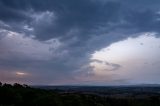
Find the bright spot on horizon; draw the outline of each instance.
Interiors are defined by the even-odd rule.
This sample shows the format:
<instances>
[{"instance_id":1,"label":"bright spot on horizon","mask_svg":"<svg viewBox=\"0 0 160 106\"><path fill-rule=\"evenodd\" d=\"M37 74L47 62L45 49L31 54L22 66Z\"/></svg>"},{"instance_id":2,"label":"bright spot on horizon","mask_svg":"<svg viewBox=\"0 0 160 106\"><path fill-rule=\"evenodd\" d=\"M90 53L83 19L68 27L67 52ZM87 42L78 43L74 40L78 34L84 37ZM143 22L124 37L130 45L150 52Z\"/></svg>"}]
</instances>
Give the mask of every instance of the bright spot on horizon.
<instances>
[{"instance_id":1,"label":"bright spot on horizon","mask_svg":"<svg viewBox=\"0 0 160 106\"><path fill-rule=\"evenodd\" d=\"M21 72L16 72L16 75L21 76L25 76L29 74L22 72Z\"/></svg>"}]
</instances>

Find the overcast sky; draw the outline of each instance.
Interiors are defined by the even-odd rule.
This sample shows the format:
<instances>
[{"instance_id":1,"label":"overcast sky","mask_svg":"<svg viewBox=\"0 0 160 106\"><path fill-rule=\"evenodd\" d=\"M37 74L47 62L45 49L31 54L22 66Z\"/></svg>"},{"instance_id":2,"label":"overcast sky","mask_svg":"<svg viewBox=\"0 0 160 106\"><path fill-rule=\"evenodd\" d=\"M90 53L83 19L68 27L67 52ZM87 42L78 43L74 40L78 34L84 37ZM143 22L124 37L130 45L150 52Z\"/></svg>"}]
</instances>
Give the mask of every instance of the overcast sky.
<instances>
[{"instance_id":1,"label":"overcast sky","mask_svg":"<svg viewBox=\"0 0 160 106\"><path fill-rule=\"evenodd\" d=\"M160 15L160 0L0 0L0 81L10 83L16 83L14 82L36 85L108 85L153 84L160 84Z\"/></svg>"}]
</instances>

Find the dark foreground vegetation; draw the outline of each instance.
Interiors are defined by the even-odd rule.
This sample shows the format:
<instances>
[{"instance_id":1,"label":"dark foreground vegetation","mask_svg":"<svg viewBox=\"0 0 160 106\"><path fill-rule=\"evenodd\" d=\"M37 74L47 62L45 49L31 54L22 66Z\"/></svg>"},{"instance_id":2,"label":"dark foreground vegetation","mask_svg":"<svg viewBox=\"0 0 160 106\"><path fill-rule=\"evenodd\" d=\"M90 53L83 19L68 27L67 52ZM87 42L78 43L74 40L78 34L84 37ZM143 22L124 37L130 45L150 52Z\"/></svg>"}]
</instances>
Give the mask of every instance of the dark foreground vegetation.
<instances>
[{"instance_id":1,"label":"dark foreground vegetation","mask_svg":"<svg viewBox=\"0 0 160 106\"><path fill-rule=\"evenodd\" d=\"M157 94L145 94L145 97L142 96L140 99L138 96L132 95L125 97L119 97L118 93L116 98L116 96L102 96L94 94L85 93L77 92L68 92L56 90L47 90L36 88L32 88L26 85L21 85L16 83L13 85L8 84L4 84L0 83L0 106L160 106L160 96L157 92Z\"/></svg>"}]
</instances>

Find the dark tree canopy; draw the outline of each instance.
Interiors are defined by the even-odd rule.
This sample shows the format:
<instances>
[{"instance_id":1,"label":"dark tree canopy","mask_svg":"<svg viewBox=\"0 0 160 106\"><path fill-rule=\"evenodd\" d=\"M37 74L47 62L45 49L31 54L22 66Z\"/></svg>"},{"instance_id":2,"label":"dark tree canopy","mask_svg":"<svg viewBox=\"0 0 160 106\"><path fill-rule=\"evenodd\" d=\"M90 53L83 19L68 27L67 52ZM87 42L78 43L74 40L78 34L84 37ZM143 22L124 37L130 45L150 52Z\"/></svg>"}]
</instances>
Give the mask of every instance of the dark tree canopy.
<instances>
[{"instance_id":1,"label":"dark tree canopy","mask_svg":"<svg viewBox=\"0 0 160 106\"><path fill-rule=\"evenodd\" d=\"M58 92L61 90L47 90L35 88L32 88L26 85L21 85L17 83L13 84L14 85L8 84L4 84L0 83L0 106L160 106L160 96L150 96L146 99L138 99L133 97L135 96L128 98L116 98L101 96L91 94L75 93L77 92L71 93Z\"/></svg>"}]
</instances>

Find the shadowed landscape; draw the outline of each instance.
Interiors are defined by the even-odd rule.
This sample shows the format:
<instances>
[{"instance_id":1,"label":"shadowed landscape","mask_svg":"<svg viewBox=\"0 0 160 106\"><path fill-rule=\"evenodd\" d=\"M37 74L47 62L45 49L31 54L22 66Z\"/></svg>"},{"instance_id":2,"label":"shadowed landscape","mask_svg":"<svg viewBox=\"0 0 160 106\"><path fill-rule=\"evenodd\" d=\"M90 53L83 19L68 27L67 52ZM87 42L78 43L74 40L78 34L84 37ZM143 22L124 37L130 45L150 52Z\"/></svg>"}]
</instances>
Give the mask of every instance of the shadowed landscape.
<instances>
[{"instance_id":1,"label":"shadowed landscape","mask_svg":"<svg viewBox=\"0 0 160 106\"><path fill-rule=\"evenodd\" d=\"M109 87L101 86L35 86L30 87L26 85L21 85L17 83L13 84L14 85L8 84L4 84L0 83L0 106L160 106L160 86L150 87L152 86L118 86L107 86Z\"/></svg>"}]
</instances>

